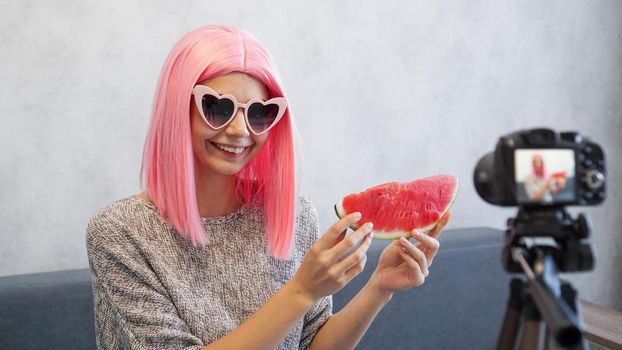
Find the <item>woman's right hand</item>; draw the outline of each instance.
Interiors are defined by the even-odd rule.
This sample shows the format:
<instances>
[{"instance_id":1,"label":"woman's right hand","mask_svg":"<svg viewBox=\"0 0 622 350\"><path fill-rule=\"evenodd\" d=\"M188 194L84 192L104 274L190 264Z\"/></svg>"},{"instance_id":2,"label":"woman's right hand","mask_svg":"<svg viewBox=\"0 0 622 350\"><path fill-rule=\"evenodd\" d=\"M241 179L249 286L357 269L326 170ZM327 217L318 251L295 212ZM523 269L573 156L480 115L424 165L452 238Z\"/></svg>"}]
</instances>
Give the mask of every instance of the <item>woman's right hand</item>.
<instances>
[{"instance_id":1,"label":"woman's right hand","mask_svg":"<svg viewBox=\"0 0 622 350\"><path fill-rule=\"evenodd\" d=\"M300 267L290 282L290 287L313 302L325 296L333 294L341 289L363 270L367 258L366 253L370 245L373 225L369 223L362 225L354 232L344 239L347 228L357 223L360 218L356 212L345 216L334 224L314 243L306 254ZM347 255L343 254L362 240L361 245Z\"/></svg>"}]
</instances>

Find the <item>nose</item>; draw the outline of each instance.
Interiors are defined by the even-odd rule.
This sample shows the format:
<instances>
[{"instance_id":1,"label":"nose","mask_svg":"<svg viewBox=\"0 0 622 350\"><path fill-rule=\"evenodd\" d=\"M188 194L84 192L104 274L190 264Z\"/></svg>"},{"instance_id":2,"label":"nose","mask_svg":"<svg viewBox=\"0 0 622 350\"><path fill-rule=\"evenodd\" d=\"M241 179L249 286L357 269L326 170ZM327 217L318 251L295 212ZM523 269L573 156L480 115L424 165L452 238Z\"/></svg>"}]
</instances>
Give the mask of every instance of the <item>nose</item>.
<instances>
[{"instance_id":1,"label":"nose","mask_svg":"<svg viewBox=\"0 0 622 350\"><path fill-rule=\"evenodd\" d=\"M247 127L244 116L244 110L241 108L239 108L236 113L236 114L230 124L227 126L225 131L227 135L240 138L245 137L251 135Z\"/></svg>"}]
</instances>

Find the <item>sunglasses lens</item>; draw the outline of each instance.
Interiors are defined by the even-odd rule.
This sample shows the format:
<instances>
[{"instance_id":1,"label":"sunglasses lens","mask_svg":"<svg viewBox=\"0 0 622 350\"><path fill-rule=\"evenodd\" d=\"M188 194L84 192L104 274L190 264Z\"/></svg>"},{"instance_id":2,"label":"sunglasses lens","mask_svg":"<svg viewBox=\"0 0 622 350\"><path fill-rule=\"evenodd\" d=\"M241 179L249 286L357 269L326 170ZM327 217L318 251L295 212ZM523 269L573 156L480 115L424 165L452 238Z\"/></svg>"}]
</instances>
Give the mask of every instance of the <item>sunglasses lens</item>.
<instances>
[{"instance_id":1,"label":"sunglasses lens","mask_svg":"<svg viewBox=\"0 0 622 350\"><path fill-rule=\"evenodd\" d=\"M223 125L230 119L233 114L234 108L234 102L227 98L218 99L217 97L207 94L202 97L202 102L201 104L203 113L208 122L214 127L217 128Z\"/></svg>"},{"instance_id":2,"label":"sunglasses lens","mask_svg":"<svg viewBox=\"0 0 622 350\"><path fill-rule=\"evenodd\" d=\"M259 133L264 131L270 127L275 121L278 115L279 111L279 105L275 104L269 104L264 106L263 104L257 102L250 105L248 109L248 120L250 125L254 132Z\"/></svg>"}]
</instances>

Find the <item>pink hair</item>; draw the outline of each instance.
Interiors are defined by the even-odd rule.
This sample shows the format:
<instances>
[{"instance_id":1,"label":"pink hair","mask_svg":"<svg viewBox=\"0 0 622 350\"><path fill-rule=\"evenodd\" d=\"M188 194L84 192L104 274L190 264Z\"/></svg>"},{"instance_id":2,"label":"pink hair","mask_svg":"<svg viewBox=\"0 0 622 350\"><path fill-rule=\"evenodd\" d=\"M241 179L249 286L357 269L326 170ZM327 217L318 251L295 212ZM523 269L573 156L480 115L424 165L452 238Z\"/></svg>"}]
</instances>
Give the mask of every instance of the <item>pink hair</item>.
<instances>
[{"instance_id":1,"label":"pink hair","mask_svg":"<svg viewBox=\"0 0 622 350\"><path fill-rule=\"evenodd\" d=\"M538 152L534 152L532 155L532 175L536 177L546 177L546 169L544 161L542 154ZM540 168L535 168L537 167L533 166L533 162L535 162L535 160L540 160Z\"/></svg>"},{"instance_id":2,"label":"pink hair","mask_svg":"<svg viewBox=\"0 0 622 350\"><path fill-rule=\"evenodd\" d=\"M197 202L190 118L191 94L193 87L200 81L236 71L248 74L256 78L265 85L271 97L285 96L278 81L276 67L270 55L253 36L246 32L230 26L220 25L206 25L189 32L178 41L169 54L162 68L154 97L151 122L145 142L139 182L158 208L162 219L167 219L181 235L191 240L194 246L207 243L208 235L203 228ZM291 255L295 217L297 192L293 131L295 127L289 106L279 123L269 131L269 136L261 151L235 176L237 193L247 207L262 205L265 219L269 254L280 259L288 259Z\"/></svg>"}]
</instances>

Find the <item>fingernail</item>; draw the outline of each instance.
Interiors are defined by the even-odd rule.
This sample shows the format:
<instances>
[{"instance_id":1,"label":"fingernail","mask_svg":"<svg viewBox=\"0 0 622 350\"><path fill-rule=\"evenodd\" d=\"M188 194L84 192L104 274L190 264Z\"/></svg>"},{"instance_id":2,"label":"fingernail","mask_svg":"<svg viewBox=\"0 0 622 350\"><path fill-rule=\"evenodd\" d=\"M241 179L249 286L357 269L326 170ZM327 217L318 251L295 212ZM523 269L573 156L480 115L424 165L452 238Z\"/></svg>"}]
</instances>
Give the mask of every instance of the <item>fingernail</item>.
<instances>
[{"instance_id":1,"label":"fingernail","mask_svg":"<svg viewBox=\"0 0 622 350\"><path fill-rule=\"evenodd\" d=\"M363 215L359 212L355 212L354 215L353 214L355 220L360 220L362 216Z\"/></svg>"},{"instance_id":2,"label":"fingernail","mask_svg":"<svg viewBox=\"0 0 622 350\"><path fill-rule=\"evenodd\" d=\"M402 235L400 238L400 242L404 244L408 243L407 242L407 241Z\"/></svg>"},{"instance_id":3,"label":"fingernail","mask_svg":"<svg viewBox=\"0 0 622 350\"><path fill-rule=\"evenodd\" d=\"M411 231L413 232L412 233L416 235L421 235L421 232L415 229Z\"/></svg>"}]
</instances>

